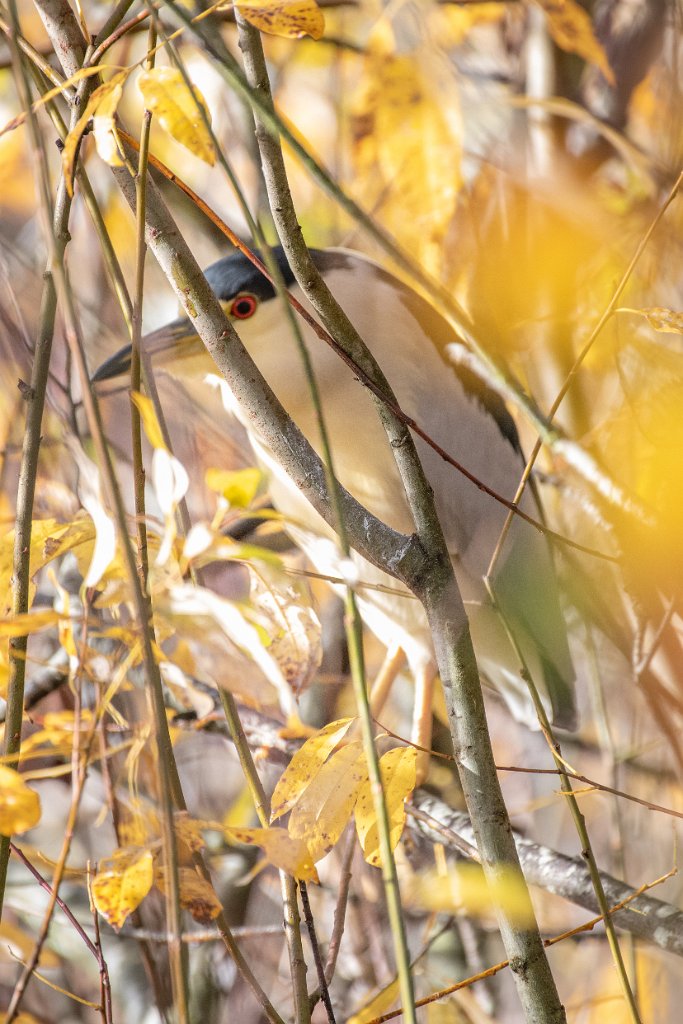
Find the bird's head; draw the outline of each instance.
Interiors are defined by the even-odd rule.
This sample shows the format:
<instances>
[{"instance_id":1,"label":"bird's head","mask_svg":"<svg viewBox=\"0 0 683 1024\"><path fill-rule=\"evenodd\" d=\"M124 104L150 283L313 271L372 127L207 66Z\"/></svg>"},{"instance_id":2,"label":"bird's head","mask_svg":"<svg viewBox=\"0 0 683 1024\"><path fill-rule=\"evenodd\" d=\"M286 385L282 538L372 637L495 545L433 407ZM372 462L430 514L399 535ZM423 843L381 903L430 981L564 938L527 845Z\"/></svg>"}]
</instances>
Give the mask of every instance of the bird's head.
<instances>
[{"instance_id":1,"label":"bird's head","mask_svg":"<svg viewBox=\"0 0 683 1024\"><path fill-rule=\"evenodd\" d=\"M204 271L206 278L229 318L233 321L242 341L254 355L258 350L259 340L272 337L274 331L282 330L283 320L282 308L274 300L276 292L273 284L239 251L217 261ZM181 317L148 334L143 340L145 349L153 359L155 367L168 370L183 377L203 376L215 368L189 317ZM130 369L132 348L128 345L121 349L101 365L92 377L94 382L110 380L128 373ZM295 280L280 246L272 249L273 257L277 262L285 287L289 288Z\"/></svg>"}]
</instances>

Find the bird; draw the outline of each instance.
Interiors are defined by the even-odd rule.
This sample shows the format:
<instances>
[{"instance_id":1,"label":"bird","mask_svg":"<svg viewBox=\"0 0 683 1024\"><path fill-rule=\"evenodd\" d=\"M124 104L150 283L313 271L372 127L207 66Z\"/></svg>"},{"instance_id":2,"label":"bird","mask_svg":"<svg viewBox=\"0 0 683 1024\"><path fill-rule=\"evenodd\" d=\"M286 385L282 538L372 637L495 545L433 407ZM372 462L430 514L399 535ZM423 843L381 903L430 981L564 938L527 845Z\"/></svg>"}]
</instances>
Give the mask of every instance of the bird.
<instances>
[{"instance_id":1,"label":"bird","mask_svg":"<svg viewBox=\"0 0 683 1024\"><path fill-rule=\"evenodd\" d=\"M515 516L494 576L496 600L515 639L516 650L483 581L509 509L446 462L418 436L415 443L430 485L467 613L480 672L503 697L514 717L532 727L539 725L520 667L520 651L555 725L575 728L574 670L551 552L546 537L523 519ZM383 370L402 410L473 476L510 501L515 495L525 462L515 422L500 395L468 365L448 359L446 347L460 341L453 327L419 293L366 255L342 248L310 249L316 268ZM372 395L337 354L304 323L300 324L318 386L336 476L342 485L375 516L403 534L413 534L414 526L405 492ZM264 378L319 455L319 429L298 345L274 286L240 250L210 265L203 273ZM354 551L358 607L364 622L386 648L386 660L373 689L372 708L378 714L391 682L406 660L416 682L418 697L411 739L422 751L417 774L426 776L430 738L432 686L437 673L430 631L423 608L400 583ZM253 423L244 421L255 455L268 474L271 501L284 517L288 533L322 575L338 579L340 559L333 532L280 467ZM142 342L156 367L184 379L217 371L187 317L181 317L147 335ZM105 362L92 377L95 383L117 377L130 370L131 348L127 345ZM310 309L280 246L271 249L286 288ZM531 517L541 516L537 495L528 489L519 506Z\"/></svg>"}]
</instances>

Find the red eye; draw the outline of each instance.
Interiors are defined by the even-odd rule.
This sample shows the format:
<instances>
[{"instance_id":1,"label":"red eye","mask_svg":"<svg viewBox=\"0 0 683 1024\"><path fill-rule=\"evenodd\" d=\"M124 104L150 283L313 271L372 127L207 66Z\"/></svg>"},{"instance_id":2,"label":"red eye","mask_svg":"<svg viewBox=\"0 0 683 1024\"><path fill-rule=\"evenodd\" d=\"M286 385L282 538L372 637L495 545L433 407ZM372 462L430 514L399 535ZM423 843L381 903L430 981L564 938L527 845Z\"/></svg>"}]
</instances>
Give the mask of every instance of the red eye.
<instances>
[{"instance_id":1,"label":"red eye","mask_svg":"<svg viewBox=\"0 0 683 1024\"><path fill-rule=\"evenodd\" d=\"M237 319L245 320L249 318L255 313L257 306L257 301L254 295L247 294L236 296L230 307L230 315Z\"/></svg>"}]
</instances>

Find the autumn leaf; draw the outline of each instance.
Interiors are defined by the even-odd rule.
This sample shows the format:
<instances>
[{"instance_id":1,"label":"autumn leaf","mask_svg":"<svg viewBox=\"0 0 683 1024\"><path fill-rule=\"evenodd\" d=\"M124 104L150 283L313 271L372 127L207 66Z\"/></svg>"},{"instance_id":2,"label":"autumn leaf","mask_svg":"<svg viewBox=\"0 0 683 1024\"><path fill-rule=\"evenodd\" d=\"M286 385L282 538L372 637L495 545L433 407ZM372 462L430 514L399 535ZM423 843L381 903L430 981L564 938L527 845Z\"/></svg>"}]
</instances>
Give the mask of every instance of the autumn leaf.
<instances>
[{"instance_id":1,"label":"autumn leaf","mask_svg":"<svg viewBox=\"0 0 683 1024\"><path fill-rule=\"evenodd\" d=\"M379 761L385 802L389 819L391 849L394 850L400 839L405 823L404 801L415 788L417 751L412 747L397 747L384 754ZM360 788L354 811L357 831L366 861L373 866L380 867L381 863L377 822L371 787L369 780Z\"/></svg>"},{"instance_id":2,"label":"autumn leaf","mask_svg":"<svg viewBox=\"0 0 683 1024\"><path fill-rule=\"evenodd\" d=\"M283 589L272 585L267 586L254 572L252 579L250 599L253 608L268 617L266 628L270 638L269 653L277 663L287 683L297 697L311 684L322 661L322 627L314 609L309 605L302 603L301 598L294 588Z\"/></svg>"},{"instance_id":3,"label":"autumn leaf","mask_svg":"<svg viewBox=\"0 0 683 1024\"><path fill-rule=\"evenodd\" d=\"M36 792L26 785L21 775L16 770L0 764L0 834L7 836L27 831L35 826L39 822L41 815L41 809L40 798Z\"/></svg>"},{"instance_id":4,"label":"autumn leaf","mask_svg":"<svg viewBox=\"0 0 683 1024\"><path fill-rule=\"evenodd\" d=\"M224 827L224 834L229 841L258 846L262 849L268 862L296 878L308 881L317 881L318 877L305 837L292 837L285 828L275 826L268 828L252 828Z\"/></svg>"},{"instance_id":5,"label":"autumn leaf","mask_svg":"<svg viewBox=\"0 0 683 1024\"><path fill-rule=\"evenodd\" d=\"M151 888L154 877L152 852L148 851L118 849L112 857L100 862L99 869L92 882L92 896L95 907L117 932L122 926L127 918L139 905Z\"/></svg>"},{"instance_id":6,"label":"autumn leaf","mask_svg":"<svg viewBox=\"0 0 683 1024\"><path fill-rule=\"evenodd\" d=\"M208 924L221 913L222 907L211 885L203 878L197 872L194 868L182 867L178 871L178 875L180 891L180 903L183 908L189 911L196 921L203 924ZM155 884L164 894L167 890L167 874L165 868L158 868L155 877Z\"/></svg>"},{"instance_id":7,"label":"autumn leaf","mask_svg":"<svg viewBox=\"0 0 683 1024\"><path fill-rule=\"evenodd\" d=\"M589 63L597 66L610 84L614 84L614 74L610 67L604 50L595 35L590 16L575 0L535 0L545 12L550 34L559 48L568 52L575 53Z\"/></svg>"},{"instance_id":8,"label":"autumn leaf","mask_svg":"<svg viewBox=\"0 0 683 1024\"><path fill-rule=\"evenodd\" d=\"M330 723L305 742L292 759L278 782L273 793L271 803L271 822L283 815L293 807L331 753L345 735L353 720L351 717Z\"/></svg>"},{"instance_id":9,"label":"autumn leaf","mask_svg":"<svg viewBox=\"0 0 683 1024\"><path fill-rule=\"evenodd\" d=\"M61 617L60 613L51 609L46 609L41 611L22 613L0 620L0 636L9 637L17 637L31 634L56 624L60 622Z\"/></svg>"},{"instance_id":10,"label":"autumn leaf","mask_svg":"<svg viewBox=\"0 0 683 1024\"><path fill-rule=\"evenodd\" d=\"M75 167L75 161L81 139L91 118L95 115L101 104L105 103L106 118L112 117L121 94L122 86L129 73L128 69L117 73L107 82L95 89L90 97L83 113L74 127L69 133L65 141L62 156L63 171L67 189L69 195L73 196L73 182ZM103 148L107 151L107 146L103 144Z\"/></svg>"},{"instance_id":11,"label":"autumn leaf","mask_svg":"<svg viewBox=\"0 0 683 1024\"><path fill-rule=\"evenodd\" d=\"M236 6L245 19L256 28L266 33L289 38L300 38L307 35L316 40L322 37L325 25L323 13L314 0L244 0Z\"/></svg>"},{"instance_id":12,"label":"autumn leaf","mask_svg":"<svg viewBox=\"0 0 683 1024\"><path fill-rule=\"evenodd\" d=\"M361 743L351 742L332 755L317 773L293 809L288 826L289 834L295 838L305 838L315 863L329 852L338 841L352 814L359 789L367 778L367 766Z\"/></svg>"},{"instance_id":13,"label":"autumn leaf","mask_svg":"<svg viewBox=\"0 0 683 1024\"><path fill-rule=\"evenodd\" d=\"M260 469L253 467L249 467L241 470L219 470L212 467L206 471L205 478L207 486L212 490L222 495L230 507L247 508L251 505L257 493L263 482L264 476Z\"/></svg>"},{"instance_id":14,"label":"autumn leaf","mask_svg":"<svg viewBox=\"0 0 683 1024\"><path fill-rule=\"evenodd\" d=\"M146 437L154 449L162 449L167 450L167 448L157 416L154 404L150 398L134 390L131 394L131 400L138 411Z\"/></svg>"},{"instance_id":15,"label":"autumn leaf","mask_svg":"<svg viewBox=\"0 0 683 1024\"><path fill-rule=\"evenodd\" d=\"M469 915L480 918L493 916L497 908L502 908L505 914L514 920L519 929L527 927L533 922L533 914L525 881L518 874L503 865L499 865L494 876L486 877L479 864L460 863L450 866L445 874L435 869L412 876L409 882L402 884L402 891L406 904L430 911L453 914L464 910Z\"/></svg>"},{"instance_id":16,"label":"autumn leaf","mask_svg":"<svg viewBox=\"0 0 683 1024\"><path fill-rule=\"evenodd\" d=\"M122 95L126 74L122 72L107 83L107 91L103 94L93 115L93 135L99 156L108 164L113 167L123 166L124 162L120 154L115 131L115 114Z\"/></svg>"},{"instance_id":17,"label":"autumn leaf","mask_svg":"<svg viewBox=\"0 0 683 1024\"><path fill-rule=\"evenodd\" d=\"M215 163L215 150L211 135L199 109L200 104L208 118L208 109L201 93L194 85L191 93L179 69L161 66L142 73L137 83L146 107L155 115L163 129L178 142L199 158L210 165Z\"/></svg>"}]
</instances>

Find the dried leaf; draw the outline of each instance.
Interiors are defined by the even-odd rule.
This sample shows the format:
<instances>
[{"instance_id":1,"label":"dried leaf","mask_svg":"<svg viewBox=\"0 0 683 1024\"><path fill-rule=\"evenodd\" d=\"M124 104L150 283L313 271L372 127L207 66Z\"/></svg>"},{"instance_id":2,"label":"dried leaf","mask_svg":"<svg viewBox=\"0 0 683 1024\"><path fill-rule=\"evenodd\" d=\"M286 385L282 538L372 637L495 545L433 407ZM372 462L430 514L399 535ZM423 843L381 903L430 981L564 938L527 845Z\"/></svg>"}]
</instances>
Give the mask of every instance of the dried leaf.
<instances>
[{"instance_id":1,"label":"dried leaf","mask_svg":"<svg viewBox=\"0 0 683 1024\"><path fill-rule=\"evenodd\" d=\"M261 31L275 35L290 38L300 38L307 35L316 40L322 37L325 25L323 13L314 0L244 0L236 6L246 20Z\"/></svg>"},{"instance_id":2,"label":"dried leaf","mask_svg":"<svg viewBox=\"0 0 683 1024\"><path fill-rule=\"evenodd\" d=\"M597 66L610 84L614 84L614 74L609 65L604 49L596 38L590 16L575 0L535 0L546 14L549 32L558 47L568 52L575 53L589 63Z\"/></svg>"},{"instance_id":3,"label":"dried leaf","mask_svg":"<svg viewBox=\"0 0 683 1024\"><path fill-rule=\"evenodd\" d=\"M193 918L199 923L208 924L221 913L222 907L211 885L196 872L195 868L181 867L178 872L180 891L180 902L182 907L190 912ZM165 868L159 868L156 874L155 883L160 890L165 893L167 888L166 873Z\"/></svg>"},{"instance_id":4,"label":"dried leaf","mask_svg":"<svg viewBox=\"0 0 683 1024\"><path fill-rule=\"evenodd\" d=\"M412 747L397 747L385 753L380 760L380 767L385 801L389 818L391 847L393 851L401 838L405 822L405 800L415 788L417 751ZM356 827L366 861L373 866L380 867L381 863L377 822L370 783L366 782L360 789L354 810Z\"/></svg>"},{"instance_id":5,"label":"dried leaf","mask_svg":"<svg viewBox=\"0 0 683 1024\"><path fill-rule=\"evenodd\" d=\"M208 111L201 93L196 86L192 86L192 93L179 70L171 67L160 67L143 72L138 79L138 85L146 106L158 119L165 131L196 156L211 166L215 163L215 151L212 139L198 106L200 104L208 116Z\"/></svg>"},{"instance_id":6,"label":"dried leaf","mask_svg":"<svg viewBox=\"0 0 683 1024\"><path fill-rule=\"evenodd\" d=\"M41 809L40 798L36 792L27 786L19 772L4 765L0 765L0 834L7 836L17 833L22 833L32 828L39 822L41 815Z\"/></svg>"},{"instance_id":7,"label":"dried leaf","mask_svg":"<svg viewBox=\"0 0 683 1024\"><path fill-rule=\"evenodd\" d=\"M328 853L339 839L351 816L359 789L367 779L367 766L360 742L352 742L335 753L330 758L320 769L303 794L292 811L289 823L289 834L295 838L305 838L313 859L315 863Z\"/></svg>"},{"instance_id":8,"label":"dried leaf","mask_svg":"<svg viewBox=\"0 0 683 1024\"><path fill-rule=\"evenodd\" d=\"M316 775L321 767L346 733L352 722L352 717L330 723L305 742L301 748L293 757L277 784L273 793L271 803L271 821L276 820L292 808Z\"/></svg>"},{"instance_id":9,"label":"dried leaf","mask_svg":"<svg viewBox=\"0 0 683 1024\"><path fill-rule=\"evenodd\" d=\"M656 331L664 333L683 333L683 313L664 307L648 307L634 310L626 309L621 309L616 312L629 312L636 313L644 317L652 328Z\"/></svg>"},{"instance_id":10,"label":"dried leaf","mask_svg":"<svg viewBox=\"0 0 683 1024\"><path fill-rule=\"evenodd\" d=\"M267 616L270 621L266 628L270 638L269 653L276 661L286 681L297 697L309 687L322 661L322 627L314 610L310 605L302 603L300 595L293 588L281 589L272 585L266 586L260 578L252 574L251 600L253 607Z\"/></svg>"}]
</instances>

